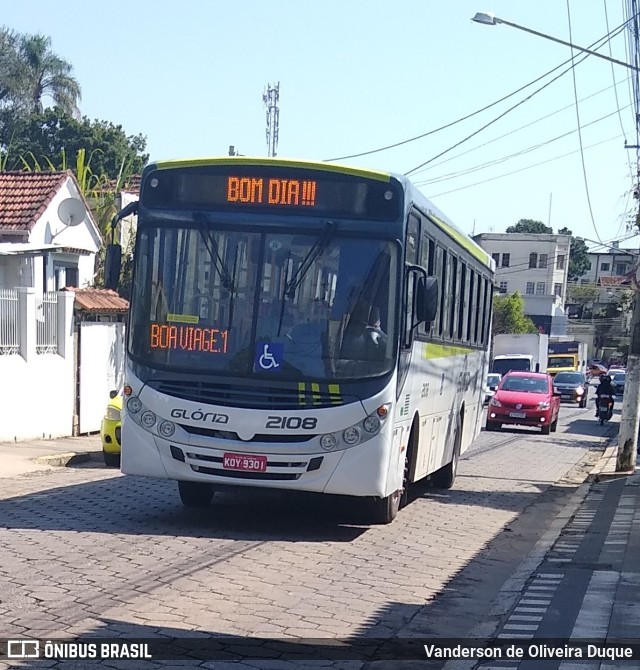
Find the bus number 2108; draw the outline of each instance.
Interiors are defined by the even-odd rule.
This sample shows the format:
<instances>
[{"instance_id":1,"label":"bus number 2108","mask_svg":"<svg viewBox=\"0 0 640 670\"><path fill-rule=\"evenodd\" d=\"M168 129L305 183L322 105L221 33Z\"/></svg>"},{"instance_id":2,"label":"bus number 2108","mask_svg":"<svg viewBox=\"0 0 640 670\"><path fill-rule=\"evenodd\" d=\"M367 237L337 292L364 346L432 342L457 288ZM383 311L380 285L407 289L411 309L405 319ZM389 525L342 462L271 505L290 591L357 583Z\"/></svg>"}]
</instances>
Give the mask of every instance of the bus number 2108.
<instances>
[{"instance_id":1,"label":"bus number 2108","mask_svg":"<svg viewBox=\"0 0 640 670\"><path fill-rule=\"evenodd\" d=\"M296 430L301 428L305 430L312 430L316 428L317 423L317 419L313 417L285 416L268 416L265 427L273 429L287 429Z\"/></svg>"}]
</instances>

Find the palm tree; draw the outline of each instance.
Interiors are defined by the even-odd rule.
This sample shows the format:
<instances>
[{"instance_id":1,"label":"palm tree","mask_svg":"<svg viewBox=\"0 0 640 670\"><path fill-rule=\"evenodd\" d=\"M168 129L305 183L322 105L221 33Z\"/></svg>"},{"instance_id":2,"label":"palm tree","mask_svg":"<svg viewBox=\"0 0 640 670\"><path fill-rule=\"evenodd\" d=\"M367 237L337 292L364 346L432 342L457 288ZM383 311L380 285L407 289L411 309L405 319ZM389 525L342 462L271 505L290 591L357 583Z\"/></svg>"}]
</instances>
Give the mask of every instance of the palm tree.
<instances>
[{"instance_id":1,"label":"palm tree","mask_svg":"<svg viewBox=\"0 0 640 670\"><path fill-rule=\"evenodd\" d=\"M20 57L20 47L22 36L9 28L4 27L0 28L0 103L12 103L19 106L24 97L25 69Z\"/></svg>"},{"instance_id":2,"label":"palm tree","mask_svg":"<svg viewBox=\"0 0 640 670\"><path fill-rule=\"evenodd\" d=\"M81 97L80 85L72 74L72 65L51 51L51 38L43 35L22 35L3 26L0 30L0 104L9 103L12 109L29 113L41 113L43 109L43 99L48 97L65 112L77 118L79 114L78 103Z\"/></svg>"},{"instance_id":3,"label":"palm tree","mask_svg":"<svg viewBox=\"0 0 640 670\"><path fill-rule=\"evenodd\" d=\"M72 65L51 51L51 38L42 34L23 36L19 47L20 61L24 64L25 91L31 112L41 113L43 109L43 97L51 97L54 104L70 115L78 117L79 113L78 103L81 98L81 91L79 83L72 75Z\"/></svg>"}]
</instances>

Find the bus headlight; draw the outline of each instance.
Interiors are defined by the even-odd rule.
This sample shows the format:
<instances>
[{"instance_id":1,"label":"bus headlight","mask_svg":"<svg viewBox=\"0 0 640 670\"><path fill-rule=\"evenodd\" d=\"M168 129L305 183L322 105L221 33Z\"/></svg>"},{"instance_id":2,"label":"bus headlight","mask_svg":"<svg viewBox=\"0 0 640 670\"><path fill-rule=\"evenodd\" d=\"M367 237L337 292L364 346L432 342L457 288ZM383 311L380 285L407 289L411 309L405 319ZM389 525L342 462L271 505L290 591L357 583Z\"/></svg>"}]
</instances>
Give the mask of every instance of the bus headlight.
<instances>
[{"instance_id":1,"label":"bus headlight","mask_svg":"<svg viewBox=\"0 0 640 670\"><path fill-rule=\"evenodd\" d=\"M372 414L365 419L363 423L363 427L365 431L371 434L376 433L380 428L381 423L376 415Z\"/></svg>"},{"instance_id":2,"label":"bus headlight","mask_svg":"<svg viewBox=\"0 0 640 670\"><path fill-rule=\"evenodd\" d=\"M320 446L324 449L328 451L333 450L337 444L337 440L333 434L324 434L320 439Z\"/></svg>"},{"instance_id":3,"label":"bus headlight","mask_svg":"<svg viewBox=\"0 0 640 670\"><path fill-rule=\"evenodd\" d=\"M165 420L160 423L158 429L159 434L166 438L170 438L175 432L175 425L173 422Z\"/></svg>"},{"instance_id":4,"label":"bus headlight","mask_svg":"<svg viewBox=\"0 0 640 670\"><path fill-rule=\"evenodd\" d=\"M138 414L142 409L143 405L139 398L135 396L133 396L127 399L127 407L128 411L132 414Z\"/></svg>"},{"instance_id":5,"label":"bus headlight","mask_svg":"<svg viewBox=\"0 0 640 670\"><path fill-rule=\"evenodd\" d=\"M360 440L360 432L357 427L353 426L343 431L343 439L347 444L352 445L357 444Z\"/></svg>"},{"instance_id":6,"label":"bus headlight","mask_svg":"<svg viewBox=\"0 0 640 670\"><path fill-rule=\"evenodd\" d=\"M156 421L156 415L150 410L145 410L140 417L141 424L147 428L151 428L155 425Z\"/></svg>"}]
</instances>

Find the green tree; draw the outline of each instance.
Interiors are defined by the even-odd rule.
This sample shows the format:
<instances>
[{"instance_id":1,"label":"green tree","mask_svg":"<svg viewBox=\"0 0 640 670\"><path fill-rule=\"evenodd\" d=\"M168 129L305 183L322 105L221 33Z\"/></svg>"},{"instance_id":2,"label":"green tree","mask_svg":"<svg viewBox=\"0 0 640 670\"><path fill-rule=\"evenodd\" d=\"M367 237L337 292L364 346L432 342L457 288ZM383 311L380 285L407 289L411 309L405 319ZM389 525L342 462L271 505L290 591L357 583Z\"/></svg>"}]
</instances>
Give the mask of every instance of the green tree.
<instances>
[{"instance_id":1,"label":"green tree","mask_svg":"<svg viewBox=\"0 0 640 670\"><path fill-rule=\"evenodd\" d=\"M517 292L510 295L500 295L495 297L493 303L493 312L492 335L503 334L537 333L538 330L532 320L524 314L524 298Z\"/></svg>"},{"instance_id":2,"label":"green tree","mask_svg":"<svg viewBox=\"0 0 640 670\"><path fill-rule=\"evenodd\" d=\"M29 113L41 113L44 109L43 99L50 98L59 107L69 114L79 116L78 103L81 97L81 90L78 81L74 78L72 65L51 50L51 38L41 34L23 35L4 27L0 31L0 101L9 104L15 109Z\"/></svg>"},{"instance_id":3,"label":"green tree","mask_svg":"<svg viewBox=\"0 0 640 670\"><path fill-rule=\"evenodd\" d=\"M568 276L568 281L576 281L586 273L590 267L590 263L588 247L583 239L574 237L570 229L564 227L558 230L558 235L565 235L570 237L570 245Z\"/></svg>"},{"instance_id":4,"label":"green tree","mask_svg":"<svg viewBox=\"0 0 640 670\"><path fill-rule=\"evenodd\" d=\"M505 233L518 233L541 234L553 234L553 229L540 221L528 219L520 219L516 224L507 228Z\"/></svg>"},{"instance_id":5,"label":"green tree","mask_svg":"<svg viewBox=\"0 0 640 670\"><path fill-rule=\"evenodd\" d=\"M130 174L139 174L148 160L145 137L141 135L127 135L122 127L107 121L91 121L87 117L77 120L59 108L50 108L39 114L16 114L5 110L0 116L0 150L4 154L2 161L7 170L25 169L25 160L34 168L36 163L45 163L53 157L76 156L83 150L91 160L91 169L93 174L107 177L116 181L121 175L123 165L127 165Z\"/></svg>"},{"instance_id":6,"label":"green tree","mask_svg":"<svg viewBox=\"0 0 640 670\"><path fill-rule=\"evenodd\" d=\"M598 290L596 286L592 285L582 285L578 284L576 285L569 285L567 291L567 302L586 305L595 301L598 296Z\"/></svg>"}]
</instances>

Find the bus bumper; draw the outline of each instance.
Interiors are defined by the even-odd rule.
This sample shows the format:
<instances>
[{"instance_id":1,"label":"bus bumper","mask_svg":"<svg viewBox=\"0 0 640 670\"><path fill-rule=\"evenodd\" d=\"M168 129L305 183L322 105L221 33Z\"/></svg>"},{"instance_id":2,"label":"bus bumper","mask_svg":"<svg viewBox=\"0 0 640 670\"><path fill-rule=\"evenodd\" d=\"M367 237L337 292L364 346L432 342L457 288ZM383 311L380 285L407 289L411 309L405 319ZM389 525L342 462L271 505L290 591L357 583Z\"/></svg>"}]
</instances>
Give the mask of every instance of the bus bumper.
<instances>
[{"instance_id":1,"label":"bus bumper","mask_svg":"<svg viewBox=\"0 0 640 670\"><path fill-rule=\"evenodd\" d=\"M183 444L173 440L166 440L141 429L125 415L123 419L123 432L127 437L123 444L121 463L122 473L185 481L205 482L220 486L244 486L285 489L359 496L383 496L389 493L385 491L389 457L389 446L384 434L356 446L333 452L295 454L269 453L267 444L262 450L254 443L241 451L226 445L219 446L220 441L212 439L212 448ZM225 455L267 457L266 469L261 472L225 468Z\"/></svg>"}]
</instances>

